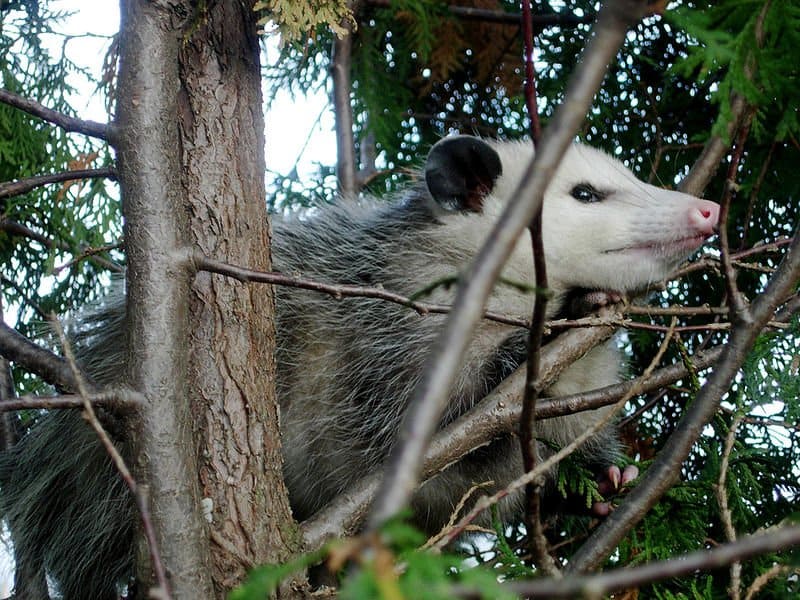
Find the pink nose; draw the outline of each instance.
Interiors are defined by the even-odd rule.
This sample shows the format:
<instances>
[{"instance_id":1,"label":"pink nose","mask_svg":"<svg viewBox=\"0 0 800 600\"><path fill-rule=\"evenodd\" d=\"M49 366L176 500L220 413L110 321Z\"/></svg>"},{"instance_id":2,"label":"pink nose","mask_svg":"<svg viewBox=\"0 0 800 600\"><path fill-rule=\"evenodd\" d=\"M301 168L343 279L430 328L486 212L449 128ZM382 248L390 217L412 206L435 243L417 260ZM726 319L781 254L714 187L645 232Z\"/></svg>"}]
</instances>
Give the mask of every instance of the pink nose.
<instances>
[{"instance_id":1,"label":"pink nose","mask_svg":"<svg viewBox=\"0 0 800 600\"><path fill-rule=\"evenodd\" d=\"M707 235L713 234L719 219L719 213L720 207L717 203L706 200L697 200L689 210L689 224L693 227L700 233Z\"/></svg>"}]
</instances>

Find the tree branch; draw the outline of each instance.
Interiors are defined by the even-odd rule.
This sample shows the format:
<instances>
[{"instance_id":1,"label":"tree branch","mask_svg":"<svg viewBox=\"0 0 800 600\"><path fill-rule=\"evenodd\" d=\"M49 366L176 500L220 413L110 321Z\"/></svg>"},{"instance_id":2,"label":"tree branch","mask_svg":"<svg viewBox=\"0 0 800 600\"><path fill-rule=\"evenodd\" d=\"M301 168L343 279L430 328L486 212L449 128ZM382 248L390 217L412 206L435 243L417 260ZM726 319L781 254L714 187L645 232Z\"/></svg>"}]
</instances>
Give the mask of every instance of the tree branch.
<instances>
[{"instance_id":1,"label":"tree branch","mask_svg":"<svg viewBox=\"0 0 800 600\"><path fill-rule=\"evenodd\" d=\"M545 188L584 117L595 93L598 88L630 25L637 22L647 11L646 3L627 0L615 0L604 5L592 37L570 81L564 102L557 110L531 165L527 168L513 197L517 200L509 204L491 233L489 239L465 274L455 300L454 307L433 350L399 432L398 442L387 463L386 478L375 501L369 527L374 530L406 506L416 486L425 450L446 405L450 388L476 324L481 317L491 289L522 230L527 226L540 206Z\"/></svg>"},{"instance_id":2,"label":"tree branch","mask_svg":"<svg viewBox=\"0 0 800 600\"><path fill-rule=\"evenodd\" d=\"M93 178L108 178L116 181L116 170L112 167L101 167L103 168L73 170L57 173L35 176L11 182L0 183L0 199L20 195L42 186L53 183L58 183Z\"/></svg>"},{"instance_id":3,"label":"tree branch","mask_svg":"<svg viewBox=\"0 0 800 600\"><path fill-rule=\"evenodd\" d=\"M446 8L452 15L464 20L474 20L511 25L520 25L522 18L521 13L516 13L455 5L451 5ZM594 22L596 15L590 14L579 16L572 14L548 14L544 15L534 15L532 19L534 27L538 30L552 26L573 27L580 24L589 24ZM391 0L369 0L366 4L380 8L392 8Z\"/></svg>"},{"instance_id":4,"label":"tree branch","mask_svg":"<svg viewBox=\"0 0 800 600\"><path fill-rule=\"evenodd\" d=\"M708 550L700 550L671 559L653 562L642 566L626 567L595 575L574 575L560 580L544 579L512 582L506 585L509 592L525 597L546 598L595 598L617 591L636 588L641 585L692 574L698 571L707 571L723 568L734 562L788 549L800 545L800 526L792 525L741 538L735 542L718 546ZM473 589L458 586L453 589L453 594L465 598L481 598L480 593Z\"/></svg>"},{"instance_id":5,"label":"tree branch","mask_svg":"<svg viewBox=\"0 0 800 600\"><path fill-rule=\"evenodd\" d=\"M115 131L112 125L70 117L61 113L45 107L39 103L12 93L0 88L0 101L41 119L56 125L69 132L75 132L107 141L113 144L113 140Z\"/></svg>"},{"instance_id":6,"label":"tree branch","mask_svg":"<svg viewBox=\"0 0 800 600\"><path fill-rule=\"evenodd\" d=\"M48 383L65 390L77 390L77 381L65 359L37 345L0 320L0 355L27 370L38 375Z\"/></svg>"},{"instance_id":7,"label":"tree branch","mask_svg":"<svg viewBox=\"0 0 800 600\"><path fill-rule=\"evenodd\" d=\"M171 596L164 566L161 560L155 533L146 497L134 479L124 460L97 417L90 399L91 394L89 387L76 363L71 347L58 320L53 316L51 322L62 346L68 364L77 383L79 395L82 401L85 418L97 435L100 442L111 459L114 465L133 496L139 512L153 567L159 587L158 596L161 600L171 600Z\"/></svg>"},{"instance_id":8,"label":"tree branch","mask_svg":"<svg viewBox=\"0 0 800 600\"><path fill-rule=\"evenodd\" d=\"M244 282L259 282L311 290L330 295L338 300L347 297L362 297L379 299L409 307L421 314L447 314L453 308L449 305L422 302L381 288L373 287L322 283L296 276L273 272L260 271L237 266L215 260L195 251L192 258L195 269L233 277ZM483 316L489 320L517 327L530 327L527 319L486 311Z\"/></svg>"},{"instance_id":9,"label":"tree branch","mask_svg":"<svg viewBox=\"0 0 800 600\"><path fill-rule=\"evenodd\" d=\"M107 390L103 390L93 393L89 393L85 398L79 395L69 394L54 396L25 396L0 402L0 412L5 412L23 410L43 410L83 408L86 401L94 405L115 408L115 415L142 407L145 401L143 397L132 389L120 388Z\"/></svg>"},{"instance_id":10,"label":"tree branch","mask_svg":"<svg viewBox=\"0 0 800 600\"><path fill-rule=\"evenodd\" d=\"M350 75L353 34L353 23L346 17L341 24L346 33L342 36L334 36L334 44L331 68L332 78L335 125L337 149L337 166L336 170L339 194L345 196L353 196L356 192L356 167L352 109L350 96L351 90L351 79ZM351 0L348 13L353 14L358 10L358 2Z\"/></svg>"},{"instance_id":11,"label":"tree branch","mask_svg":"<svg viewBox=\"0 0 800 600\"><path fill-rule=\"evenodd\" d=\"M720 469L719 479L714 489L727 541L734 542L737 538L736 531L733 524L733 516L729 506L726 482L730 458L735 442L737 428L743 419L743 415L739 414L734 418L724 444ZM741 562L735 560L730 567L730 581L728 590L731 600L741 600Z\"/></svg>"},{"instance_id":12,"label":"tree branch","mask_svg":"<svg viewBox=\"0 0 800 600\"><path fill-rule=\"evenodd\" d=\"M531 241L536 291L528 342L526 378L519 429L519 435L524 471L535 470L538 460L538 452L535 434L536 408L539 392L535 385L539 375L540 351L544 334L548 296L548 283L542 231L542 209L540 205L528 227ZM549 576L560 576L560 572L548 550L548 543L541 524L541 494L544 478L538 478L526 486L525 494L526 498L525 521L530 550L536 566ZM530 121L531 142L535 151L541 139L541 127L538 113L534 61L534 37L531 4L529 0L522 0L522 26L525 74L524 91L527 110Z\"/></svg>"},{"instance_id":13,"label":"tree branch","mask_svg":"<svg viewBox=\"0 0 800 600\"><path fill-rule=\"evenodd\" d=\"M14 235L27 238L41 244L47 249L57 248L66 252L73 252L74 250L70 245L63 241L59 240L53 240L37 232L22 224L4 218L0 218L0 230L7 232L10 235ZM81 253L84 258L88 258L99 266L112 272L119 273L123 273L125 268L109 260L95 254L96 249L81 247Z\"/></svg>"}]
</instances>

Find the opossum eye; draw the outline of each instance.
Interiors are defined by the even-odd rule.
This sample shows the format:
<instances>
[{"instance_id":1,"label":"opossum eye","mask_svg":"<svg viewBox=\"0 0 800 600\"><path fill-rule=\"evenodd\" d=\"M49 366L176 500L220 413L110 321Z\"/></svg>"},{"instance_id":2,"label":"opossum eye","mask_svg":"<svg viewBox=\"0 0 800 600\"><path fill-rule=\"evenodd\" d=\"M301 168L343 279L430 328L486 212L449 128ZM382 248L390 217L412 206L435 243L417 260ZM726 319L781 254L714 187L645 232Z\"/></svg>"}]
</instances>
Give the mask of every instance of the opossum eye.
<instances>
[{"instance_id":1,"label":"opossum eye","mask_svg":"<svg viewBox=\"0 0 800 600\"><path fill-rule=\"evenodd\" d=\"M582 183L573 187L570 193L572 197L581 202L589 203L602 201L606 197L605 193L599 191L590 184L586 183Z\"/></svg>"}]
</instances>

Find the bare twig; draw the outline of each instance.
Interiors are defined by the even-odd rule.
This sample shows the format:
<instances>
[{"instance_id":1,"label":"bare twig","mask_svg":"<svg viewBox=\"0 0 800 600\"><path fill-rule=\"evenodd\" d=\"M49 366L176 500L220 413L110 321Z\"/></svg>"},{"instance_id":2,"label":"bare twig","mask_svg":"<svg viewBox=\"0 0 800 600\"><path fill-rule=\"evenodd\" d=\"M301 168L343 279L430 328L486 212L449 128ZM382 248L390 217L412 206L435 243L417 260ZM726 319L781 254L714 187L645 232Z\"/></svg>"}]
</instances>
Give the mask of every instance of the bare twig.
<instances>
[{"instance_id":1,"label":"bare twig","mask_svg":"<svg viewBox=\"0 0 800 600\"><path fill-rule=\"evenodd\" d=\"M782 237L772 242L757 245L745 250L731 254L731 260L736 261L754 255L770 252L776 252L787 245L791 245L793 241L793 237ZM678 279L689 273L711 268L716 270L719 266L719 259L714 256L705 254L700 257L700 258L679 268L668 276L667 280Z\"/></svg>"},{"instance_id":2,"label":"bare twig","mask_svg":"<svg viewBox=\"0 0 800 600\"><path fill-rule=\"evenodd\" d=\"M123 243L121 243L110 244L98 247L85 247L81 249L80 253L73 258L53 269L53 273L56 275L65 270L84 260L91 260L99 254L107 253L112 250L123 248ZM124 273L124 268L109 262L109 264L116 267L114 272ZM101 262L108 263L105 259L101 259Z\"/></svg>"},{"instance_id":3,"label":"bare twig","mask_svg":"<svg viewBox=\"0 0 800 600\"><path fill-rule=\"evenodd\" d=\"M379 299L409 307L421 314L448 314L453 308L449 305L420 302L399 294L376 287L329 284L281 273L260 271L237 266L215 260L196 252L191 259L196 269L233 277L244 282L259 282L311 290L327 294L337 299L348 297L363 297ZM483 314L486 319L517 327L530 327L527 319L487 311Z\"/></svg>"},{"instance_id":4,"label":"bare twig","mask_svg":"<svg viewBox=\"0 0 800 600\"><path fill-rule=\"evenodd\" d=\"M23 396L0 403L0 412L36 409L36 410L71 409L84 407L86 400L92 404L115 408L115 414L125 411L133 410L141 407L145 401L141 395L131 389L119 388L90 393L85 396L69 394L54 396Z\"/></svg>"},{"instance_id":5,"label":"bare twig","mask_svg":"<svg viewBox=\"0 0 800 600\"><path fill-rule=\"evenodd\" d=\"M734 542L737 538L728 502L726 482L730 456L734 446L737 429L742 420L742 415L737 415L732 422L725 442L720 465L720 475L715 488L715 492L720 511L720 515L724 528L727 541ZM741 596L741 562L735 561L730 564L730 582L728 590L731 600L739 600Z\"/></svg>"},{"instance_id":6,"label":"bare twig","mask_svg":"<svg viewBox=\"0 0 800 600\"><path fill-rule=\"evenodd\" d=\"M406 505L417 483L425 450L446 405L450 388L476 324L480 320L493 285L521 232L530 222L541 203L544 190L585 115L586 111L629 27L645 14L647 7L643 2L616 0L604 5L592 37L570 81L564 102L557 110L532 163L523 174L517 190L511 195L516 200L507 206L484 246L464 276L451 313L433 350L399 432L398 441L387 462L386 479L375 501L369 527L374 530Z\"/></svg>"},{"instance_id":7,"label":"bare twig","mask_svg":"<svg viewBox=\"0 0 800 600\"><path fill-rule=\"evenodd\" d=\"M773 141L765 158L762 163L757 177L751 189L748 199L748 208L742 223L739 250L743 250L745 246L752 217L754 208L762 185L772 165L772 159L778 142Z\"/></svg>"},{"instance_id":8,"label":"bare twig","mask_svg":"<svg viewBox=\"0 0 800 600\"><path fill-rule=\"evenodd\" d=\"M512 25L520 25L522 14L495 10L455 5L451 5L446 8L452 15L464 20L473 20ZM533 26L538 30L552 26L573 27L580 24L591 24L596 16L592 14L581 16L570 14L549 14L545 15L533 15ZM389 9L392 5L390 0L369 0L368 5Z\"/></svg>"},{"instance_id":9,"label":"bare twig","mask_svg":"<svg viewBox=\"0 0 800 600\"><path fill-rule=\"evenodd\" d=\"M108 141L113 144L114 128L110 125L71 117L45 107L37 102L14 94L4 89L0 89L0 102L19 109L32 115L56 125L67 131L80 133Z\"/></svg>"},{"instance_id":10,"label":"bare twig","mask_svg":"<svg viewBox=\"0 0 800 600\"><path fill-rule=\"evenodd\" d=\"M356 192L356 174L355 145L353 133L353 117L350 97L351 91L350 73L351 69L351 58L353 35L353 23L346 18L340 23L346 34L339 36L335 35L331 68L332 76L334 110L337 150L337 170L338 192L344 196L353 196ZM358 1L350 0L348 14L355 14L358 9Z\"/></svg>"},{"instance_id":11,"label":"bare twig","mask_svg":"<svg viewBox=\"0 0 800 600\"><path fill-rule=\"evenodd\" d=\"M63 240L53 240L37 232L22 224L4 218L0 218L0 230L7 232L10 235L14 235L28 238L41 244L48 249L57 248L66 252L72 252L75 250ZM109 260L94 254L93 249L81 247L81 252L85 253L84 257L89 259L100 267L116 273L120 273L124 272L124 268Z\"/></svg>"},{"instance_id":12,"label":"bare twig","mask_svg":"<svg viewBox=\"0 0 800 600\"><path fill-rule=\"evenodd\" d=\"M719 226L720 246L720 260L724 274L731 314L731 321L735 320L735 314L744 310L745 300L740 293L736 284L736 273L733 267L730 252L730 246L728 234L728 217L731 204L735 195L737 186L736 181L740 163L744 150L744 145L749 133L755 110L751 108L745 116L737 134L727 174L723 195L720 202Z\"/></svg>"},{"instance_id":13,"label":"bare twig","mask_svg":"<svg viewBox=\"0 0 800 600\"><path fill-rule=\"evenodd\" d=\"M782 575L791 573L800 574L800 568L795 566L775 564L770 569L756 577L748 588L745 595L745 600L752 600L761 590L764 586L772 580Z\"/></svg>"},{"instance_id":14,"label":"bare twig","mask_svg":"<svg viewBox=\"0 0 800 600\"><path fill-rule=\"evenodd\" d=\"M77 365L70 345L57 318L53 316L51 320L52 325L60 340L67 361L76 381L80 397L83 401L84 416L96 434L129 489L135 500L142 521L145 537L147 541L154 572L160 588L160 597L166 600L171 598L165 569L162 563L146 498L131 474L124 460L105 430L96 415L90 397L90 392Z\"/></svg>"},{"instance_id":15,"label":"bare twig","mask_svg":"<svg viewBox=\"0 0 800 600\"><path fill-rule=\"evenodd\" d=\"M535 277L536 292L528 342L526 383L519 429L524 471L534 471L538 460L537 442L535 437L536 405L539 391L534 385L539 376L539 364L541 344L543 339L548 299L548 284L542 232L541 204L529 226ZM541 524L541 492L544 479L540 478L526 485L526 502L525 519L530 551L535 564L546 574L559 577L560 572L548 550L548 543ZM531 139L535 150L541 139L541 127L538 112L534 63L534 37L531 6L528 0L522 2L522 25L525 73L524 90L527 110L530 121Z\"/></svg>"},{"instance_id":16,"label":"bare twig","mask_svg":"<svg viewBox=\"0 0 800 600\"><path fill-rule=\"evenodd\" d=\"M44 175L35 176L11 182L6 182L0 183L0 199L20 195L42 186L54 183L60 183L93 178L108 178L114 180L116 179L116 170L112 167L103 167L101 168L74 170Z\"/></svg>"}]
</instances>

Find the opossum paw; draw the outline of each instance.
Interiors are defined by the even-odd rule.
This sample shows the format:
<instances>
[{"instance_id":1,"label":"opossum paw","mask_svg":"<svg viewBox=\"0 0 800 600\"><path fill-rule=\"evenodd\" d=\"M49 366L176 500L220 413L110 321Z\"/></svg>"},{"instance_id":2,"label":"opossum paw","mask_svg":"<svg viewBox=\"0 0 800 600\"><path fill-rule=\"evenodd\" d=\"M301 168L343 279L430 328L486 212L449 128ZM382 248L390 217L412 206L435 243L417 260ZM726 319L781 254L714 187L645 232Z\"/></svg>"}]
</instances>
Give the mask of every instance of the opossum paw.
<instances>
[{"instance_id":1,"label":"opossum paw","mask_svg":"<svg viewBox=\"0 0 800 600\"><path fill-rule=\"evenodd\" d=\"M613 465L607 468L603 478L599 483L598 488L601 494L605 497L612 496L618 492L627 484L636 479L639 475L639 469L634 465L628 465L621 471L618 466ZM597 516L607 516L614 508L611 502L595 502L592 506L591 513Z\"/></svg>"}]
</instances>

